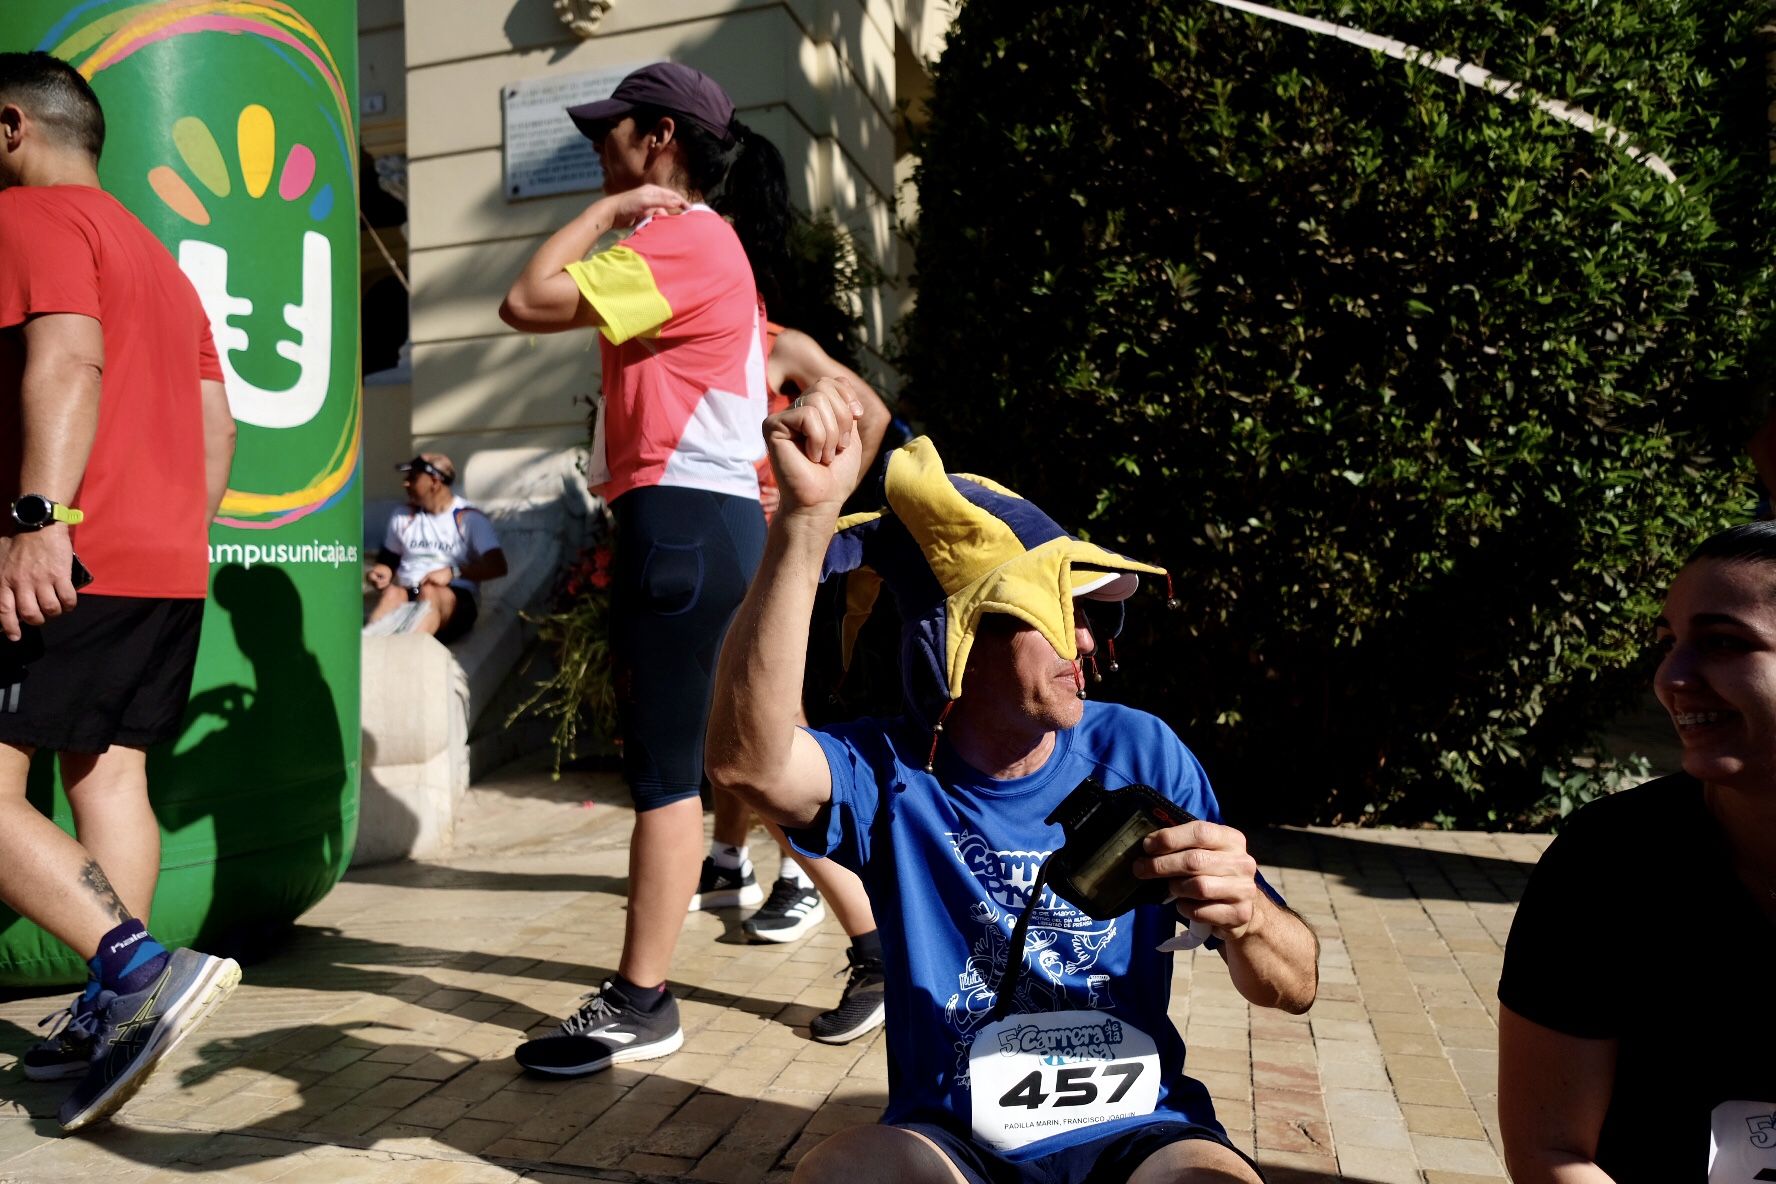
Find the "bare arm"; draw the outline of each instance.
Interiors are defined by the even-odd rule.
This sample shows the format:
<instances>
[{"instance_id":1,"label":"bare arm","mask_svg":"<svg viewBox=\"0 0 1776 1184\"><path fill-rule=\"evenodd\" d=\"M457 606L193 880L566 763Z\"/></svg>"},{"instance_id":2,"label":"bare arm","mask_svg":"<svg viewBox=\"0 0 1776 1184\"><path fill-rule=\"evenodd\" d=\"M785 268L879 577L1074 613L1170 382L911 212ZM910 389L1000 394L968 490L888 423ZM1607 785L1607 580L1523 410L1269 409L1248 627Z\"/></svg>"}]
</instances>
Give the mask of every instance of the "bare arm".
<instances>
[{"instance_id":1,"label":"bare arm","mask_svg":"<svg viewBox=\"0 0 1776 1184\"><path fill-rule=\"evenodd\" d=\"M483 554L475 556L457 568L454 576L450 567L439 568L427 574L424 581L431 584L448 585L454 577L476 582L480 582L500 578L508 573L508 564L502 549L496 548ZM373 586L385 587L393 574L393 567L380 563L377 568L372 568L371 579ZM389 573L377 584L377 573L379 568Z\"/></svg>"},{"instance_id":2,"label":"bare arm","mask_svg":"<svg viewBox=\"0 0 1776 1184\"><path fill-rule=\"evenodd\" d=\"M788 382L807 392L820 378L837 378L845 384L863 410L856 425L862 449L858 471L860 476L868 472L878 453L891 420L891 413L878 393L856 373L835 360L810 336L795 329L786 329L778 338L769 359L773 389L781 390Z\"/></svg>"},{"instance_id":3,"label":"bare arm","mask_svg":"<svg viewBox=\"0 0 1776 1184\"><path fill-rule=\"evenodd\" d=\"M1309 1009L1317 996L1318 938L1298 914L1281 906L1260 892L1255 910L1254 924L1238 935L1226 938L1221 951L1237 990L1249 1002L1260 1006L1280 1008L1299 1015Z\"/></svg>"},{"instance_id":4,"label":"bare arm","mask_svg":"<svg viewBox=\"0 0 1776 1184\"><path fill-rule=\"evenodd\" d=\"M819 743L797 727L810 618L823 561L842 503L856 483L859 450L853 425L859 409L849 390L834 380L822 380L805 391L803 404L767 419L765 431L783 503L772 522L762 562L730 628L717 667L704 766L713 786L736 793L766 819L790 826L808 825L831 799L831 773Z\"/></svg>"},{"instance_id":5,"label":"bare arm","mask_svg":"<svg viewBox=\"0 0 1776 1184\"><path fill-rule=\"evenodd\" d=\"M460 577L477 582L497 579L506 575L508 571L508 564L502 548L494 548L486 553L476 556L459 568Z\"/></svg>"},{"instance_id":6,"label":"bare arm","mask_svg":"<svg viewBox=\"0 0 1776 1184\"><path fill-rule=\"evenodd\" d=\"M1616 1041L1578 1038L1545 1027L1500 1006L1498 1106L1507 1167L1516 1184L1611 1184L1611 1178L1593 1160L1611 1096L1617 1055Z\"/></svg>"},{"instance_id":7,"label":"bare arm","mask_svg":"<svg viewBox=\"0 0 1776 1184\"><path fill-rule=\"evenodd\" d=\"M25 362L21 386L23 461L19 475L20 492L39 494L59 503L72 504L83 478L98 424L105 345L98 320L78 314L50 314L27 319L23 327ZM75 607L77 600L71 581L72 543L68 526L56 524L0 542L0 633L15 641L20 635L20 622L37 625Z\"/></svg>"},{"instance_id":8,"label":"bare arm","mask_svg":"<svg viewBox=\"0 0 1776 1184\"><path fill-rule=\"evenodd\" d=\"M565 268L585 258L603 235L614 228L630 226L648 215L681 211L688 206L683 196L661 186L649 185L623 193L600 198L547 240L536 252L513 284L500 308L501 319L514 329L532 333L552 333L604 323Z\"/></svg>"},{"instance_id":9,"label":"bare arm","mask_svg":"<svg viewBox=\"0 0 1776 1184\"><path fill-rule=\"evenodd\" d=\"M1169 879L1171 895L1181 915L1205 924L1222 943L1222 952L1234 984L1249 1003L1300 1013L1309 1010L1317 994L1318 939L1298 915L1276 904L1256 883L1257 863L1247 850L1243 833L1231 827L1201 820L1149 834L1145 846L1149 856L1135 863L1137 876Z\"/></svg>"},{"instance_id":10,"label":"bare arm","mask_svg":"<svg viewBox=\"0 0 1776 1184\"><path fill-rule=\"evenodd\" d=\"M214 380L202 380L201 385L207 501L207 521L213 521L226 491L231 470L237 434L236 424L229 407L224 384Z\"/></svg>"}]
</instances>

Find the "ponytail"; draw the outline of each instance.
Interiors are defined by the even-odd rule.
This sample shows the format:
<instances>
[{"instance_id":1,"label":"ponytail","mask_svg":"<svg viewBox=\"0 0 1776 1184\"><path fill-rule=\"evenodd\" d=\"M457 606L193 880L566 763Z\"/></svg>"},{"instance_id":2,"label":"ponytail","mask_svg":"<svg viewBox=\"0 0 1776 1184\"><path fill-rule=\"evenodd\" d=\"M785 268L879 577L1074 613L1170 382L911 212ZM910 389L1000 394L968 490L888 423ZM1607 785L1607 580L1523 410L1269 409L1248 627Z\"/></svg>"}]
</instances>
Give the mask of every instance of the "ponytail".
<instances>
[{"instance_id":1,"label":"ponytail","mask_svg":"<svg viewBox=\"0 0 1776 1184\"><path fill-rule=\"evenodd\" d=\"M724 140L698 122L663 107L638 107L632 112L638 128L652 127L664 116L673 117L687 186L731 222L747 256L767 308L779 299L788 259L787 239L792 219L785 163L779 150L769 139L745 125L736 117L731 120Z\"/></svg>"},{"instance_id":2,"label":"ponytail","mask_svg":"<svg viewBox=\"0 0 1776 1184\"><path fill-rule=\"evenodd\" d=\"M734 118L728 130L740 149L718 191L708 197L712 207L731 221L747 255L768 308L779 300L788 257L788 235L792 218L785 164L780 151L769 139Z\"/></svg>"}]
</instances>

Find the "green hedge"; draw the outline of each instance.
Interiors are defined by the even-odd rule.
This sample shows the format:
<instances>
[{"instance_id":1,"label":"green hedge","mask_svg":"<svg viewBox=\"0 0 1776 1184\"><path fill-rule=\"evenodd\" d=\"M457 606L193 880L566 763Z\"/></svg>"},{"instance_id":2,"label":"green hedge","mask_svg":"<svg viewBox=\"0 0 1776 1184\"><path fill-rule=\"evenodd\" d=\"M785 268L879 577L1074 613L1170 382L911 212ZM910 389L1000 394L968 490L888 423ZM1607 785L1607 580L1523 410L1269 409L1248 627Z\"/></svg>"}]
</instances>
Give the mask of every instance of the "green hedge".
<instances>
[{"instance_id":1,"label":"green hedge","mask_svg":"<svg viewBox=\"0 0 1776 1184\"><path fill-rule=\"evenodd\" d=\"M1675 186L1608 141L1420 66L1195 0L1089 5L1027 0L966 0L940 62L919 172L918 302L907 331L907 395L951 463L1000 477L1103 542L1174 570L1183 612L1139 601L1115 693L1168 716L1238 798L1290 819L1528 819L1608 716L1645 685L1648 626L1675 562L1705 533L1750 511L1749 468L1741 456L1769 368L1776 241L1758 4L1549 0L1510 7L1471 0L1285 0L1296 11L1450 54L1611 121L1678 171Z\"/></svg>"}]
</instances>

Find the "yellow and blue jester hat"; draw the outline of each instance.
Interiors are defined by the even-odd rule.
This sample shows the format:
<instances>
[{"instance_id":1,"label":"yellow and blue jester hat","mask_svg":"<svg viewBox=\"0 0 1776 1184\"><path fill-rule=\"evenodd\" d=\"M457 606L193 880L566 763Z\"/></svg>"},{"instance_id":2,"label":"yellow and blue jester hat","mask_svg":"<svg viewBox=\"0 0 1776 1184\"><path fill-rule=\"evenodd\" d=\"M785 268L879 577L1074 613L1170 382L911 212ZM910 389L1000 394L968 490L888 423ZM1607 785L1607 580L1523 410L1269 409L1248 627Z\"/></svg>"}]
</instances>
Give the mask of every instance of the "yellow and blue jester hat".
<instances>
[{"instance_id":1,"label":"yellow and blue jester hat","mask_svg":"<svg viewBox=\"0 0 1776 1184\"><path fill-rule=\"evenodd\" d=\"M1073 537L1034 504L986 477L946 473L931 440L920 436L890 455L884 479L886 509L841 518L824 560L822 578L849 572L842 655L848 666L857 635L884 585L891 591L902 620L901 657L903 692L909 709L928 726L938 725L949 704L961 696L964 670L983 613L1006 613L1036 627L1064 659L1078 659L1074 597L1120 602L1133 593L1140 572L1165 577L1165 569L1142 563Z\"/></svg>"}]
</instances>

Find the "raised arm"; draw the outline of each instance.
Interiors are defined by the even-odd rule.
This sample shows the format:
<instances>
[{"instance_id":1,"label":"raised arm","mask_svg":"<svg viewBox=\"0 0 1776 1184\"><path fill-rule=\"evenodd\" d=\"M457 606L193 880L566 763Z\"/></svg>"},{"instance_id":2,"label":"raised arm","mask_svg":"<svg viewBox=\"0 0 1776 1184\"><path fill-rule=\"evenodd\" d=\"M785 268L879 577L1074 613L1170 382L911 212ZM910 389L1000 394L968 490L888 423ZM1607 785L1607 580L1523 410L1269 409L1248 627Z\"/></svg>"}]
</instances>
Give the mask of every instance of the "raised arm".
<instances>
[{"instance_id":1,"label":"raised arm","mask_svg":"<svg viewBox=\"0 0 1776 1184\"><path fill-rule=\"evenodd\" d=\"M717 668L706 742L705 771L714 787L737 794L765 818L791 827L811 823L832 797L831 774L820 744L797 726L810 621L822 564L843 502L857 482L860 450L854 423L863 410L849 388L829 377L812 384L791 408L767 419L764 432L783 501L770 529L762 562L727 634Z\"/></svg>"},{"instance_id":2,"label":"raised arm","mask_svg":"<svg viewBox=\"0 0 1776 1184\"><path fill-rule=\"evenodd\" d=\"M72 505L86 469L98 423L104 350L101 324L92 317L74 314L51 314L29 318L22 327L25 361L21 387L23 461L19 475L19 492L40 494L55 502ZM56 522L35 533L20 533L0 543L0 632L13 641L20 637L20 622L36 625L75 607L77 598L71 582L72 544L69 527Z\"/></svg>"},{"instance_id":3,"label":"raised arm","mask_svg":"<svg viewBox=\"0 0 1776 1184\"><path fill-rule=\"evenodd\" d=\"M868 472L878 453L891 420L891 413L877 392L860 376L834 359L809 335L794 329L785 329L779 336L769 360L773 388L781 390L789 382L799 390L810 390L822 378L836 378L843 382L863 409L856 426L862 448L858 471L860 476Z\"/></svg>"},{"instance_id":4,"label":"raised arm","mask_svg":"<svg viewBox=\"0 0 1776 1184\"><path fill-rule=\"evenodd\" d=\"M530 333L553 333L605 323L565 268L585 258L604 234L615 228L628 227L650 215L677 212L688 207L684 196L660 186L649 185L596 200L539 248L511 287L498 313L511 328Z\"/></svg>"}]
</instances>

